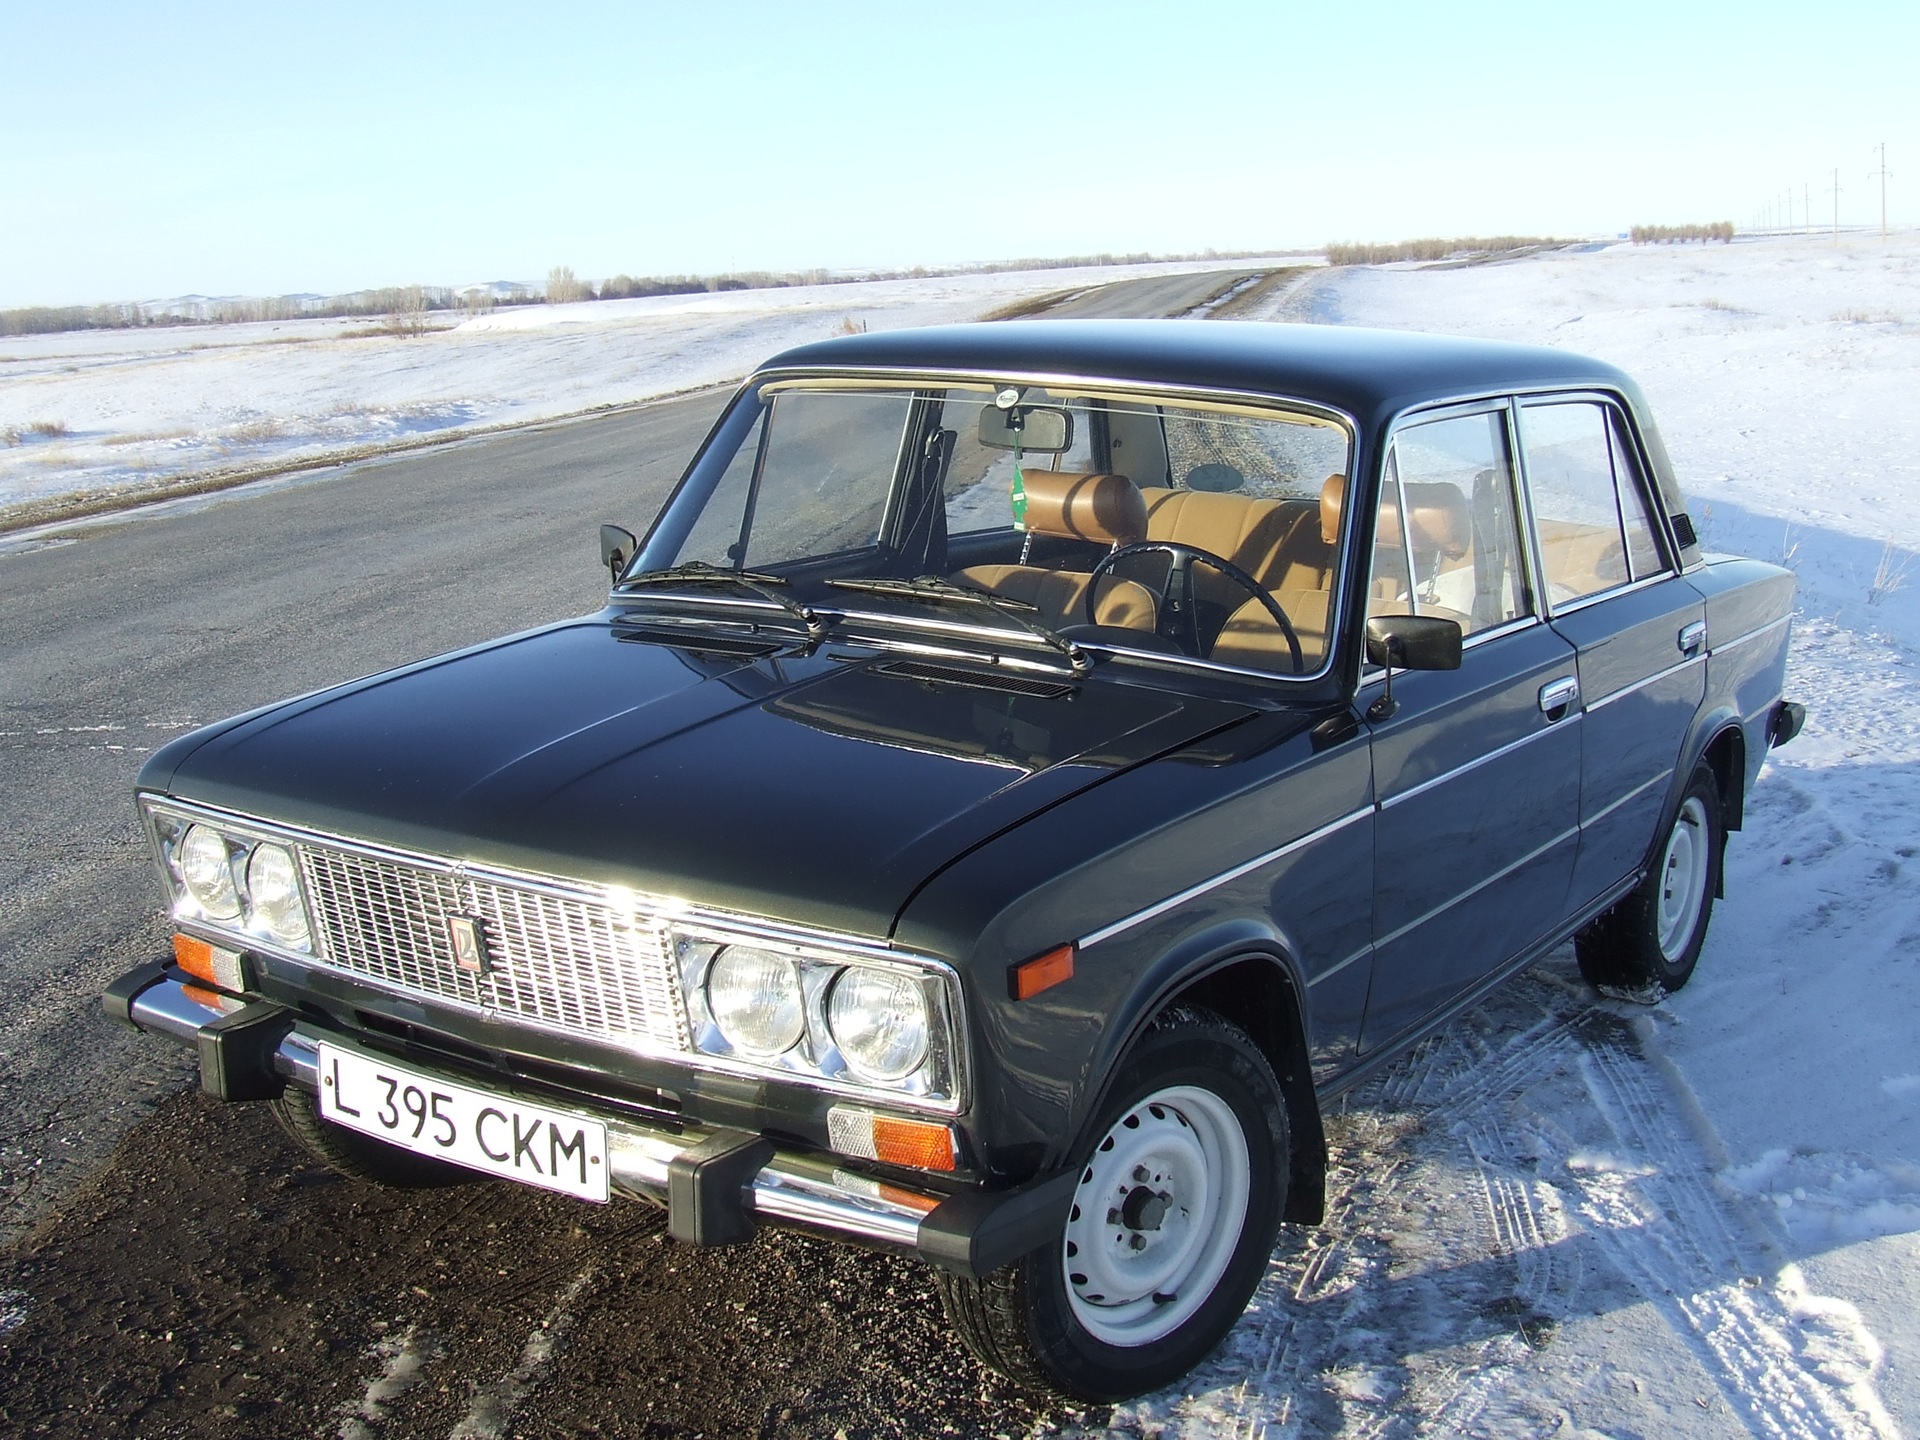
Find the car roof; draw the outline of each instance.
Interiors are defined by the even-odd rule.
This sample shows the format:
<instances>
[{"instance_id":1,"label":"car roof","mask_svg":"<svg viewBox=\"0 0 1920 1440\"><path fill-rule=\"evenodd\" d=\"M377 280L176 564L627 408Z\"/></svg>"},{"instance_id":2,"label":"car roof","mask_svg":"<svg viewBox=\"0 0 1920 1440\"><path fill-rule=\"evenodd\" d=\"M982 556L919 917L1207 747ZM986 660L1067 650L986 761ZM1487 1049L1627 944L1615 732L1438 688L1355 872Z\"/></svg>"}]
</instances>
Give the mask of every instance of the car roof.
<instances>
[{"instance_id":1,"label":"car roof","mask_svg":"<svg viewBox=\"0 0 1920 1440\"><path fill-rule=\"evenodd\" d=\"M1421 403L1543 387L1588 386L1621 391L1637 402L1637 391L1625 374L1601 361L1562 350L1451 336L1339 326L1192 320L1092 320L973 323L852 335L796 347L771 358L761 369L870 369L1100 378L1149 384L1272 394L1305 400L1346 412L1366 424Z\"/></svg>"}]
</instances>

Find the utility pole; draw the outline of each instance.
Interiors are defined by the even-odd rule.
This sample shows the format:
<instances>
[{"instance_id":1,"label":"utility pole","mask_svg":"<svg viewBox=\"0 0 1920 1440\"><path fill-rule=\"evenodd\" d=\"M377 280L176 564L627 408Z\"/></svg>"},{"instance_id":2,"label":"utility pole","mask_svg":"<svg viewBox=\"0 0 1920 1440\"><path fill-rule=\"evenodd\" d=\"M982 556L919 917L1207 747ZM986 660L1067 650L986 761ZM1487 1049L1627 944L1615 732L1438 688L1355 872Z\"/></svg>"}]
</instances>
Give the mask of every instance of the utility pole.
<instances>
[{"instance_id":1,"label":"utility pole","mask_svg":"<svg viewBox=\"0 0 1920 1440\"><path fill-rule=\"evenodd\" d=\"M1837 167L1833 170L1833 182L1830 190L1834 198L1833 233L1833 243L1837 244L1839 231L1838 222L1839 199L1841 191Z\"/></svg>"},{"instance_id":2,"label":"utility pole","mask_svg":"<svg viewBox=\"0 0 1920 1440\"><path fill-rule=\"evenodd\" d=\"M1811 231L1810 188L1808 182L1803 182L1803 213L1806 233L1810 235Z\"/></svg>"},{"instance_id":3,"label":"utility pole","mask_svg":"<svg viewBox=\"0 0 1920 1440\"><path fill-rule=\"evenodd\" d=\"M1880 158L1880 164L1877 172L1869 172L1868 178L1879 177L1881 184L1881 225L1883 245L1887 239L1886 196L1886 182L1890 174L1886 167L1885 144L1883 141L1877 148Z\"/></svg>"}]
</instances>

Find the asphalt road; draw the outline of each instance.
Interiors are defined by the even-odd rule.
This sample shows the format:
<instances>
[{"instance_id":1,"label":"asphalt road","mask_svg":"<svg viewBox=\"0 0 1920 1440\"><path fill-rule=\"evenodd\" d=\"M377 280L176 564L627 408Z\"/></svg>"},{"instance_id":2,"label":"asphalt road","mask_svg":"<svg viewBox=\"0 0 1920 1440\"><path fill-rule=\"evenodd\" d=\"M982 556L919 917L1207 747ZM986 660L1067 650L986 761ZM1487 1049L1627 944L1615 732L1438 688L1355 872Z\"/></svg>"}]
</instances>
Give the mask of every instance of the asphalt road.
<instances>
[{"instance_id":1,"label":"asphalt road","mask_svg":"<svg viewBox=\"0 0 1920 1440\"><path fill-rule=\"evenodd\" d=\"M170 1141L183 1126L218 1135L222 1115L263 1146L264 1184L305 1185L300 1157L259 1137L257 1113L213 1110L191 1096L191 1061L184 1049L111 1026L98 1009L103 985L166 948L159 893L130 802L131 783L145 755L181 730L301 692L600 606L606 581L597 564L597 526L604 520L644 529L726 397L714 391L357 466L0 543L0 789L7 810L0 831L0 1243L13 1266L66 1245L76 1268L61 1284L80 1297L101 1279L87 1271L137 1249L136 1197L178 1193L190 1217L201 1209L190 1180L197 1162ZM1059 314L1181 314L1257 272L1237 271L1123 283L1075 298ZM34 1364L48 1416L102 1372L144 1364L116 1333L70 1377L58 1368L67 1340ZM30 1290L13 1299L0 1281L0 1423L24 1420L7 1402L9 1358L66 1333L39 1327ZM212 1286L182 1314L242 1312L249 1295ZM514 1197L490 1227L545 1224L543 1203ZM198 1230L179 1215L180 1244L203 1250L216 1206ZM140 1433L142 1380L127 1379L130 1433ZM129 1187L126 1157L147 1156L144 1182ZM187 1409L164 1433L202 1433ZM185 1362L152 1371L162 1391ZM725 1369L690 1385L731 1386ZM978 1376L941 1350L970 1387ZM262 1261L284 1271L303 1255ZM234 1205L252 1206L241 1179Z\"/></svg>"},{"instance_id":2,"label":"asphalt road","mask_svg":"<svg viewBox=\"0 0 1920 1440\"><path fill-rule=\"evenodd\" d=\"M1045 311L1045 318L1092 319L1182 315L1230 291L1242 283L1270 273L1268 267L1164 276L1093 288L1063 300Z\"/></svg>"}]
</instances>

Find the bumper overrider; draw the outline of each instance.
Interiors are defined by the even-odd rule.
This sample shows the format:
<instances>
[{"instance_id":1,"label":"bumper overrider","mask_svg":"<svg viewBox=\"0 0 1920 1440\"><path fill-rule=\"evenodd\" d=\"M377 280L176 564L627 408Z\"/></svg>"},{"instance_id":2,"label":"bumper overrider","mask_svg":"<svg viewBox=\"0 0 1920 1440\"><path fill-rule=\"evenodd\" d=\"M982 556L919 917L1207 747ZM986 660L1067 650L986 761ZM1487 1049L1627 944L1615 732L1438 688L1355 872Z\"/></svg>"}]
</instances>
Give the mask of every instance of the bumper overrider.
<instances>
[{"instance_id":1,"label":"bumper overrider","mask_svg":"<svg viewBox=\"0 0 1920 1440\"><path fill-rule=\"evenodd\" d=\"M747 1131L686 1126L670 1131L637 1123L630 1117L575 1107L607 1127L609 1188L614 1195L664 1206L673 1238L698 1245L726 1245L748 1241L762 1223L801 1230L882 1250L914 1254L940 1268L978 1279L1048 1242L1064 1220L1078 1175L1071 1171L1005 1190L936 1191L851 1172L826 1155L782 1150L764 1136ZM357 1042L271 1001L254 1001L229 1008L167 962L153 962L128 973L108 987L102 1002L111 1019L189 1045L197 1052L203 1091L224 1102L273 1099L291 1085L318 1092L320 1043L354 1049Z\"/></svg>"}]
</instances>

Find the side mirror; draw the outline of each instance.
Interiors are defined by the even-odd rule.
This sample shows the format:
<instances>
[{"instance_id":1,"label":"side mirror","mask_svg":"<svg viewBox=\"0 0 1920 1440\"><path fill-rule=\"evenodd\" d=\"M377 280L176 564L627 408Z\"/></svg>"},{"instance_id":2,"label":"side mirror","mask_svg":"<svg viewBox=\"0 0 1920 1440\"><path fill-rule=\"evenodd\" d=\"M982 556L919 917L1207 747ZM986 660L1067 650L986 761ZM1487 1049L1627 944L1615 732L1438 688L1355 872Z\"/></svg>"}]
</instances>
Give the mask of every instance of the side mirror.
<instances>
[{"instance_id":1,"label":"side mirror","mask_svg":"<svg viewBox=\"0 0 1920 1440\"><path fill-rule=\"evenodd\" d=\"M1410 670L1457 670L1461 665L1462 633L1459 623L1436 617L1388 615L1369 618L1366 623L1365 640L1367 659L1385 670L1383 693L1367 708L1367 719L1380 722L1391 717L1398 709L1392 695L1392 679L1395 668Z\"/></svg>"},{"instance_id":2,"label":"side mirror","mask_svg":"<svg viewBox=\"0 0 1920 1440\"><path fill-rule=\"evenodd\" d=\"M1441 618L1406 615L1387 615L1370 618L1366 623L1366 654L1369 661L1386 669L1419 670L1454 670L1460 668L1462 651L1462 630L1457 622Z\"/></svg>"},{"instance_id":3,"label":"side mirror","mask_svg":"<svg viewBox=\"0 0 1920 1440\"><path fill-rule=\"evenodd\" d=\"M617 525L603 524L600 528L600 559L603 566L609 569L613 582L617 583L622 573L637 551L637 539L631 532Z\"/></svg>"}]
</instances>

